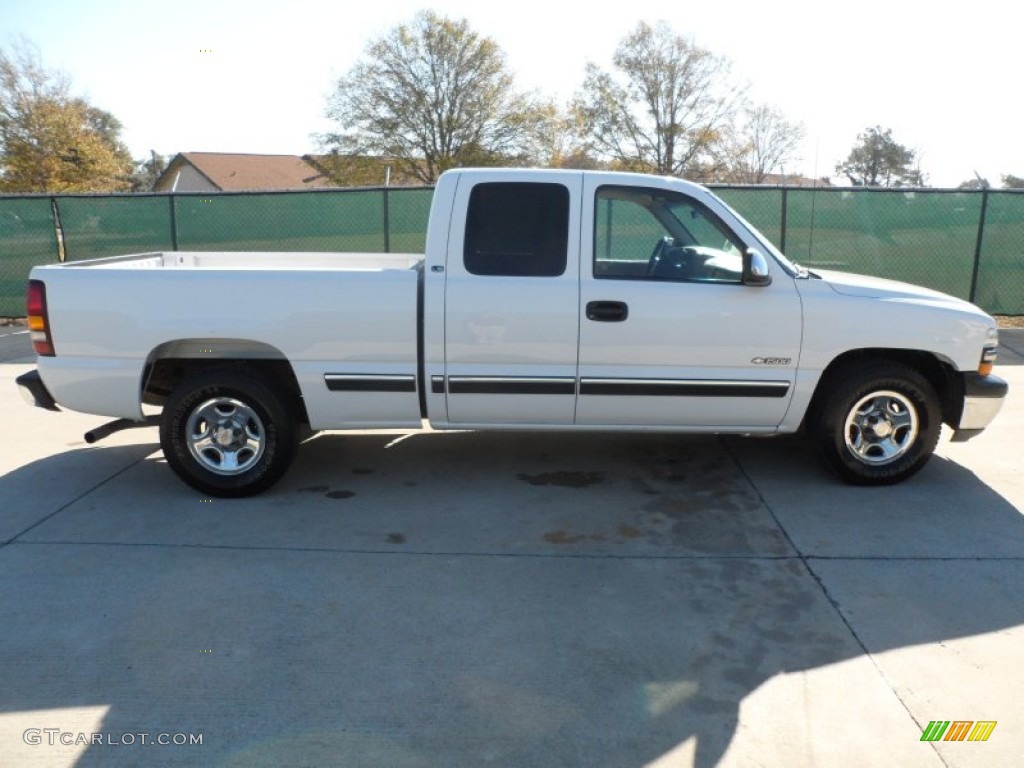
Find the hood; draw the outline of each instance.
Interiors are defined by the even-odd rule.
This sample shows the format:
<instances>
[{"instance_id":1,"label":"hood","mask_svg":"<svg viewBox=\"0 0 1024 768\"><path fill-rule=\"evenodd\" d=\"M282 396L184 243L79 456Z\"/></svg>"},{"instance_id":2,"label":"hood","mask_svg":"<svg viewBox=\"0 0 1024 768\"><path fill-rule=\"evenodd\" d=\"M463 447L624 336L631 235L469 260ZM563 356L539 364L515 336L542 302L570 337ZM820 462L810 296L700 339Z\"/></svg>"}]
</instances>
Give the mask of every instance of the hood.
<instances>
[{"instance_id":1,"label":"hood","mask_svg":"<svg viewBox=\"0 0 1024 768\"><path fill-rule=\"evenodd\" d=\"M911 299L922 300L932 303L939 303L968 305L968 303L944 293L912 284L881 278L835 271L814 269L814 273L821 276L835 292L845 295L868 298L891 299Z\"/></svg>"}]
</instances>

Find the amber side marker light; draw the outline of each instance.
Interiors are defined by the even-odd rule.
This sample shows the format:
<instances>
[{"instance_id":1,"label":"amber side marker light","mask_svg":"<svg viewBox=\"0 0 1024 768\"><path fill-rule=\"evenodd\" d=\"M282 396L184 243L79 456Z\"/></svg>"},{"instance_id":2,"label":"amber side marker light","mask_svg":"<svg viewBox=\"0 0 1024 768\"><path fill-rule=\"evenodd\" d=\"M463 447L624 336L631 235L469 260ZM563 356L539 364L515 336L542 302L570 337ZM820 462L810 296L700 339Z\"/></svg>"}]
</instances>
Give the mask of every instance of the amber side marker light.
<instances>
[{"instance_id":1,"label":"amber side marker light","mask_svg":"<svg viewBox=\"0 0 1024 768\"><path fill-rule=\"evenodd\" d=\"M979 375L988 375L992 373L994 364L997 358L997 346L984 347L978 369Z\"/></svg>"},{"instance_id":2,"label":"amber side marker light","mask_svg":"<svg viewBox=\"0 0 1024 768\"><path fill-rule=\"evenodd\" d=\"M28 325L31 341L36 354L40 356L55 356L55 351L50 333L46 302L45 284L38 280L30 280L28 284L26 302Z\"/></svg>"}]
</instances>

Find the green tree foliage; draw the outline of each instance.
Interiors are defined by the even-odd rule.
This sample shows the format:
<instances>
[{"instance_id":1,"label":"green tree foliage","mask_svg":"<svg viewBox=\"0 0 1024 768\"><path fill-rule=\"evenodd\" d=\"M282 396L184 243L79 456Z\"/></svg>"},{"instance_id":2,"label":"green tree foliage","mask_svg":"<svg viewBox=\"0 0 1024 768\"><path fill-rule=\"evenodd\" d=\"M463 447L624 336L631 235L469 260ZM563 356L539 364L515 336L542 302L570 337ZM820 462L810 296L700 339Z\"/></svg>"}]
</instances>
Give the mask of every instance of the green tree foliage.
<instances>
[{"instance_id":1,"label":"green tree foliage","mask_svg":"<svg viewBox=\"0 0 1024 768\"><path fill-rule=\"evenodd\" d=\"M590 150L619 168L704 179L713 178L725 165L722 151L743 92L728 81L729 63L674 32L664 21L654 26L641 22L616 48L611 72L588 63L583 88L576 96L574 109L580 114Z\"/></svg>"},{"instance_id":2,"label":"green tree foliage","mask_svg":"<svg viewBox=\"0 0 1024 768\"><path fill-rule=\"evenodd\" d=\"M912 168L916 158L915 152L900 144L892 138L891 130L876 126L858 135L858 143L851 151L847 159L836 166L836 172L846 176L853 186L879 187L920 186L925 182L919 169Z\"/></svg>"},{"instance_id":3,"label":"green tree foliage","mask_svg":"<svg viewBox=\"0 0 1024 768\"><path fill-rule=\"evenodd\" d=\"M991 185L989 181L975 172L975 177L960 183L957 189L966 190L979 190L990 189Z\"/></svg>"},{"instance_id":4,"label":"green tree foliage","mask_svg":"<svg viewBox=\"0 0 1024 768\"><path fill-rule=\"evenodd\" d=\"M391 158L375 156L330 154L328 155L305 155L305 159L321 171L322 176L337 186L382 186L386 185L400 186L419 185L423 182L417 177L408 175L404 170L404 166L400 166Z\"/></svg>"},{"instance_id":5,"label":"green tree foliage","mask_svg":"<svg viewBox=\"0 0 1024 768\"><path fill-rule=\"evenodd\" d=\"M1024 189L1024 178L1018 177L1011 174L1001 175L1002 187L1006 189Z\"/></svg>"},{"instance_id":6,"label":"green tree foliage","mask_svg":"<svg viewBox=\"0 0 1024 768\"><path fill-rule=\"evenodd\" d=\"M167 167L167 159L162 155L150 149L150 158L136 161L130 182L132 192L146 192L153 191L156 182Z\"/></svg>"},{"instance_id":7,"label":"green tree foliage","mask_svg":"<svg viewBox=\"0 0 1024 768\"><path fill-rule=\"evenodd\" d=\"M0 50L0 192L48 192L115 191L130 188L133 162L120 137L121 124L114 116L71 94L66 75L45 70L37 50L24 41L13 46L10 53Z\"/></svg>"},{"instance_id":8,"label":"green tree foliage","mask_svg":"<svg viewBox=\"0 0 1024 768\"><path fill-rule=\"evenodd\" d=\"M328 103L327 116L338 123L340 131L320 137L324 149L347 156L367 155L394 159L402 171L426 183L433 183L446 168L470 165L503 165L536 162L540 142L556 112L552 105L516 91L503 54L495 42L471 30L466 19L455 21L427 10L368 45L364 58L340 79Z\"/></svg>"}]
</instances>

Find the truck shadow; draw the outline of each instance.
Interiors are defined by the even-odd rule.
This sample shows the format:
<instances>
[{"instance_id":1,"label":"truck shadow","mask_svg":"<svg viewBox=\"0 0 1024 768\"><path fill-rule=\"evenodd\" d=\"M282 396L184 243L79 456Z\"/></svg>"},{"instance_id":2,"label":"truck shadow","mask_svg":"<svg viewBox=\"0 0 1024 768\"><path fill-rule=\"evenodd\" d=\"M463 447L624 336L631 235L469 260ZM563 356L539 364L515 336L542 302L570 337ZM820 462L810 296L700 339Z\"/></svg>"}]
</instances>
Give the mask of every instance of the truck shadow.
<instances>
[{"instance_id":1,"label":"truck shadow","mask_svg":"<svg viewBox=\"0 0 1024 768\"><path fill-rule=\"evenodd\" d=\"M75 502L0 551L8 587L0 601L0 657L6 683L0 691L0 721L17 714L24 728L64 727L60 710L101 708L97 733L204 733L203 747L88 746L77 756L77 766L149 764L528 765L645 765L689 745L695 767L717 766L735 737L743 702L772 680L873 654L998 631L1024 623L1024 600L1018 592L1024 536L1020 511L963 466L937 457L919 478L885 491L840 487L798 443L649 435L462 434L323 436L304 444L294 470L271 493L249 500L206 502L176 481L157 453ZM0 499L34 479L135 463L142 447L77 450L31 464L0 479ZM935 579L957 546L967 558L955 567L954 598ZM778 738L798 746L813 735L798 712ZM845 722L818 722L815 727L856 738L862 727L839 708ZM909 744L921 735L900 707ZM865 760L883 747L863 743ZM992 579L996 567L1015 577ZM941 505L927 488L941 488ZM886 518L890 529L871 533Z\"/></svg>"}]
</instances>

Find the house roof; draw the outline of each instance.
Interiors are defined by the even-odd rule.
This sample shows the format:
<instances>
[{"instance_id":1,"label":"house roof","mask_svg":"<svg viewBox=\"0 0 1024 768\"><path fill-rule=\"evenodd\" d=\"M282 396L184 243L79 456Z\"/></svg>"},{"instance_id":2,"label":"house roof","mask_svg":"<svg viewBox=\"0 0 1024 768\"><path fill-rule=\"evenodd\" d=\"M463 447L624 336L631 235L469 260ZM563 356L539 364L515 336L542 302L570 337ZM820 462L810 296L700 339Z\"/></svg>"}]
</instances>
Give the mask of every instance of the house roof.
<instances>
[{"instance_id":1,"label":"house roof","mask_svg":"<svg viewBox=\"0 0 1024 768\"><path fill-rule=\"evenodd\" d=\"M164 178L170 178L184 162L190 164L220 190L231 190L306 189L333 186L318 168L305 161L302 157L293 155L271 155L230 153L186 152L175 156L157 183L158 188Z\"/></svg>"}]
</instances>

